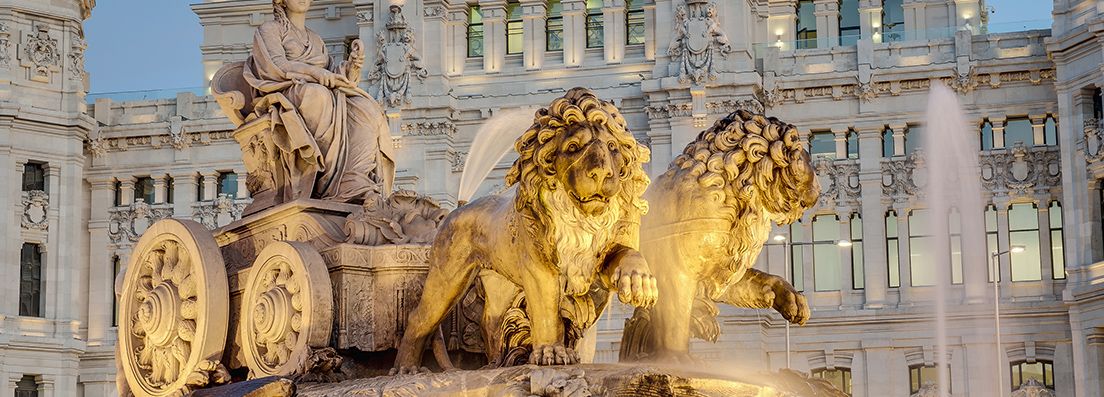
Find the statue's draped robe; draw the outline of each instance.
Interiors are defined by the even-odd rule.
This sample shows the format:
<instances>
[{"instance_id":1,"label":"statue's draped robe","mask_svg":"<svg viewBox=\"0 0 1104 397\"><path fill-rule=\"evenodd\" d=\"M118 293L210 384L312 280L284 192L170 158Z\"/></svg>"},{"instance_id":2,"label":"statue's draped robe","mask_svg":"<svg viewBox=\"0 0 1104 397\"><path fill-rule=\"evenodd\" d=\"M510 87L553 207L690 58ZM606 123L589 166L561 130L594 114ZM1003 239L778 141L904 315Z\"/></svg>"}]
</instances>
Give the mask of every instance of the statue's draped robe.
<instances>
[{"instance_id":1,"label":"statue's draped robe","mask_svg":"<svg viewBox=\"0 0 1104 397\"><path fill-rule=\"evenodd\" d=\"M277 164L288 177L288 184L277 200L283 202L305 197L352 203L362 203L365 196L375 190L386 196L390 192L394 174L391 139L383 110L374 100L349 89L331 89L317 83L312 77L291 71L295 63L308 64L344 75L344 68L337 62L332 62L320 37L309 29L301 32L294 27L280 22L270 21L261 26L255 34L253 48L244 72L245 80L257 91L259 99L255 103L256 114L272 119L271 138L279 150Z\"/></svg>"}]
</instances>

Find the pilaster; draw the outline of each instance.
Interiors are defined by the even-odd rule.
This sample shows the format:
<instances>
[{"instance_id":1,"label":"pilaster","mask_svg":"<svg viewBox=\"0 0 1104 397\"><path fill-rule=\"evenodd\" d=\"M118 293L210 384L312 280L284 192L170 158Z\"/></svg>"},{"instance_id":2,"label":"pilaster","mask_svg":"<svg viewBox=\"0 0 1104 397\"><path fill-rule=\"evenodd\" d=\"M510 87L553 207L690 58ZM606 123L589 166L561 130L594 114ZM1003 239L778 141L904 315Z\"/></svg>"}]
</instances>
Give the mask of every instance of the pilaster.
<instances>
[{"instance_id":1,"label":"pilaster","mask_svg":"<svg viewBox=\"0 0 1104 397\"><path fill-rule=\"evenodd\" d=\"M881 163L882 151L881 132L884 127L881 123L855 126L859 141L859 184L863 193L860 197L861 204L860 211L863 222L863 248L865 309L876 309L885 307L888 284L888 270L885 222L884 218L887 210L881 200L882 178Z\"/></svg>"},{"instance_id":2,"label":"pilaster","mask_svg":"<svg viewBox=\"0 0 1104 397\"><path fill-rule=\"evenodd\" d=\"M526 70L538 70L543 67L545 54L547 47L546 21L547 17L547 4L546 0L526 0L521 2L523 23L523 27L524 53L523 57Z\"/></svg>"},{"instance_id":3,"label":"pilaster","mask_svg":"<svg viewBox=\"0 0 1104 397\"><path fill-rule=\"evenodd\" d=\"M462 2L460 6L453 6L449 8L446 24L446 34L445 36L446 42L442 50L446 53L444 60L444 72L446 76L457 76L463 74L467 57L467 29L469 18L469 9Z\"/></svg>"},{"instance_id":4,"label":"pilaster","mask_svg":"<svg viewBox=\"0 0 1104 397\"><path fill-rule=\"evenodd\" d=\"M881 29L883 5L882 0L860 0L859 6L860 20L860 33L862 39L871 38L876 44L882 41Z\"/></svg>"},{"instance_id":5,"label":"pilaster","mask_svg":"<svg viewBox=\"0 0 1104 397\"><path fill-rule=\"evenodd\" d=\"M173 204L173 213L175 217L190 217L192 213L192 205L196 200L199 184L197 180L197 174L193 172L183 172L185 173L172 174L173 179L175 196Z\"/></svg>"},{"instance_id":6,"label":"pilaster","mask_svg":"<svg viewBox=\"0 0 1104 397\"><path fill-rule=\"evenodd\" d=\"M565 67L576 67L581 65L584 58L586 47L586 0L565 0L562 2L563 12L562 10L564 28L563 37L563 54Z\"/></svg>"},{"instance_id":7,"label":"pilaster","mask_svg":"<svg viewBox=\"0 0 1104 397\"><path fill-rule=\"evenodd\" d=\"M235 198L238 199L242 199L250 197L248 190L247 179L247 170L240 168L238 168L233 170L237 177L236 195Z\"/></svg>"},{"instance_id":8,"label":"pilaster","mask_svg":"<svg viewBox=\"0 0 1104 397\"><path fill-rule=\"evenodd\" d=\"M817 48L830 48L838 45L839 41L839 0L815 0L815 9L814 14L816 18L817 34Z\"/></svg>"},{"instance_id":9,"label":"pilaster","mask_svg":"<svg viewBox=\"0 0 1104 397\"><path fill-rule=\"evenodd\" d=\"M507 48L507 38L506 25L507 17L505 0L483 0L478 3L483 16L484 37L484 52L483 57L485 73L496 73L501 71L504 65Z\"/></svg>"},{"instance_id":10,"label":"pilaster","mask_svg":"<svg viewBox=\"0 0 1104 397\"><path fill-rule=\"evenodd\" d=\"M624 58L627 39L626 5L624 0L604 0L603 13L604 28L603 26L605 60L607 64L620 64Z\"/></svg>"},{"instance_id":11,"label":"pilaster","mask_svg":"<svg viewBox=\"0 0 1104 397\"><path fill-rule=\"evenodd\" d=\"M217 196L217 181L220 173L216 171L210 171L203 174L203 195L202 200L207 201L214 200Z\"/></svg>"},{"instance_id":12,"label":"pilaster","mask_svg":"<svg viewBox=\"0 0 1104 397\"><path fill-rule=\"evenodd\" d=\"M1033 136L1033 143L1036 145L1045 145L1045 125L1047 114L1034 114L1029 116L1030 122L1032 126Z\"/></svg>"},{"instance_id":13,"label":"pilaster","mask_svg":"<svg viewBox=\"0 0 1104 397\"><path fill-rule=\"evenodd\" d=\"M908 127L906 123L901 122L889 123L889 127L892 131L894 152L894 156L901 156L905 154L905 134Z\"/></svg>"},{"instance_id":14,"label":"pilaster","mask_svg":"<svg viewBox=\"0 0 1104 397\"><path fill-rule=\"evenodd\" d=\"M993 116L989 117L993 137L993 141L992 145L993 149L1003 149L1005 146L1004 137L1005 139L1005 125L1006 117L1002 115L1000 116Z\"/></svg>"}]
</instances>

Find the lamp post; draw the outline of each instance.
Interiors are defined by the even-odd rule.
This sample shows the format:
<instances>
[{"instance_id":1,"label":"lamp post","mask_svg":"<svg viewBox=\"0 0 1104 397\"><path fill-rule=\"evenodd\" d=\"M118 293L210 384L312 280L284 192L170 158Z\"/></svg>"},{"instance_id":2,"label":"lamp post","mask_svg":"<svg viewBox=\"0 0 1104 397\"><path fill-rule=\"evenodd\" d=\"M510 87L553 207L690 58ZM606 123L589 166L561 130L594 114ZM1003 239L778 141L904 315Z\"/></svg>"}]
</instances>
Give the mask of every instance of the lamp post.
<instances>
[{"instance_id":1,"label":"lamp post","mask_svg":"<svg viewBox=\"0 0 1104 397\"><path fill-rule=\"evenodd\" d=\"M842 248L851 247L853 242L846 240L823 241L801 242L790 242L785 235L777 234L772 239L776 242L765 245L781 245L784 249L784 253L785 279L792 284L791 277L790 251L791 247L798 246L831 245L835 245ZM785 322L786 367L791 369L791 352L790 323L787 319Z\"/></svg>"},{"instance_id":2,"label":"lamp post","mask_svg":"<svg viewBox=\"0 0 1104 397\"><path fill-rule=\"evenodd\" d=\"M1004 397L1004 393L1003 372L1005 367L1002 362L1002 357L1001 350L1002 346L1000 324L1000 307L999 303L1000 299L1000 285L998 260L1001 255L1013 253L1020 253L1025 251L1025 247L1021 245L1013 245L1008 251L993 251L989 258L989 267L993 278L994 298L994 312L996 347L996 365L998 384L999 396Z\"/></svg>"}]
</instances>

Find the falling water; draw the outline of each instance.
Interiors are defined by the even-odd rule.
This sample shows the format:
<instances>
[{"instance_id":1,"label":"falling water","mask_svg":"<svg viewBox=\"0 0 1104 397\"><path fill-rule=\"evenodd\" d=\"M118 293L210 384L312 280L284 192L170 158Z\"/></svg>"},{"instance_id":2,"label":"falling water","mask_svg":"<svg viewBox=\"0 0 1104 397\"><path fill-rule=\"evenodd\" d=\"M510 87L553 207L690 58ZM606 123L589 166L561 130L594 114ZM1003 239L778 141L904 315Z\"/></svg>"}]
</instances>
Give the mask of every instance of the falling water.
<instances>
[{"instance_id":1,"label":"falling water","mask_svg":"<svg viewBox=\"0 0 1104 397\"><path fill-rule=\"evenodd\" d=\"M926 118L924 142L924 154L927 171L926 200L929 210L929 227L933 230L935 259L931 261L936 267L936 357L935 361L940 375L938 380L939 396L945 397L949 388L947 333L947 313L948 287L951 282L952 250L950 243L948 215L952 207L959 210L963 253L985 246L982 237L984 232L980 181L978 171L976 138L970 134L955 93L941 83L935 82L931 87ZM979 277L977 269L965 269L970 266L979 266L975 258L962 256L964 278Z\"/></svg>"},{"instance_id":2,"label":"falling water","mask_svg":"<svg viewBox=\"0 0 1104 397\"><path fill-rule=\"evenodd\" d=\"M467 156L459 185L458 200L462 202L469 201L485 178L512 147L517 138L531 125L537 107L523 107L520 108L498 111L479 129Z\"/></svg>"}]
</instances>

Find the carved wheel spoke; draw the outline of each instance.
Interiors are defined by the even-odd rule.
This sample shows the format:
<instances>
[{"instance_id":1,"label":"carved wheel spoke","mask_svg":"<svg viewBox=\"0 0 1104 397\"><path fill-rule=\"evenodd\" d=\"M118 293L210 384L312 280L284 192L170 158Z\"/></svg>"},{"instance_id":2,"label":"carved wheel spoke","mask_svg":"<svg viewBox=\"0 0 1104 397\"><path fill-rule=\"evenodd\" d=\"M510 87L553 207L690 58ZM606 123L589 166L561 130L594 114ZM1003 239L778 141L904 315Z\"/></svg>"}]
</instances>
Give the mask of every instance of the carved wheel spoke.
<instances>
[{"instance_id":1,"label":"carved wheel spoke","mask_svg":"<svg viewBox=\"0 0 1104 397\"><path fill-rule=\"evenodd\" d=\"M205 386L213 374L218 382L225 370L217 363L222 355L228 327L228 289L224 263L212 235L198 223L173 219L155 223L136 244L123 284L119 317L122 321L119 330L121 362L131 391L137 396L165 396L185 394L195 388ZM197 280L202 287L197 289Z\"/></svg>"},{"instance_id":2,"label":"carved wheel spoke","mask_svg":"<svg viewBox=\"0 0 1104 397\"><path fill-rule=\"evenodd\" d=\"M275 375L287 376L301 373L304 360L313 348L328 347L332 322L332 288L326 266L318 252L309 244L298 242L276 242L265 247L258 256L251 269L243 300L243 318L239 333L246 363L253 378Z\"/></svg>"}]
</instances>

